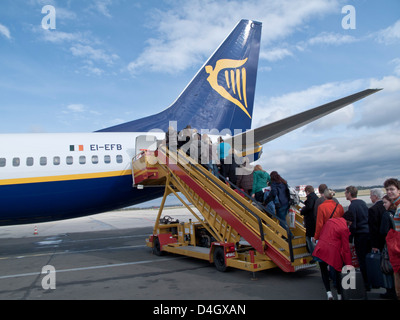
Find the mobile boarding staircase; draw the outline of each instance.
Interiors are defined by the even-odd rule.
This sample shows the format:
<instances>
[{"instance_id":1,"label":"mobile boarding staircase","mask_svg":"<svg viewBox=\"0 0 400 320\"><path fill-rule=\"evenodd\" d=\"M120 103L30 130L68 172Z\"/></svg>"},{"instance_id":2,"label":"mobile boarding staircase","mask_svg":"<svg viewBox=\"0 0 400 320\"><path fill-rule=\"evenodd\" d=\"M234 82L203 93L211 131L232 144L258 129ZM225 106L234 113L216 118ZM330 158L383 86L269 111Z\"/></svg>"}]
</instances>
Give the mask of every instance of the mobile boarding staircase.
<instances>
[{"instance_id":1,"label":"mobile boarding staircase","mask_svg":"<svg viewBox=\"0 0 400 320\"><path fill-rule=\"evenodd\" d=\"M235 190L233 185L228 182L223 182L200 164L180 150L171 153L165 146L160 146L157 151L150 151L144 150L133 159L133 171L134 185L140 187L165 185L165 191L153 232L147 241L147 246L153 248L153 252L158 255L168 252L207 260L214 264L219 271L225 271L227 267L233 267L253 272L269 269L277 266L285 272L291 272L315 266L309 263L312 258L306 248L305 230L302 223L302 216L296 211L295 228L282 227L275 215L267 212L262 205L241 191ZM195 217L197 221L188 223L176 221L169 217L161 218L162 211L167 197L172 192ZM193 210L180 196L178 192L184 195L189 202L197 209L200 215Z\"/></svg>"}]
</instances>

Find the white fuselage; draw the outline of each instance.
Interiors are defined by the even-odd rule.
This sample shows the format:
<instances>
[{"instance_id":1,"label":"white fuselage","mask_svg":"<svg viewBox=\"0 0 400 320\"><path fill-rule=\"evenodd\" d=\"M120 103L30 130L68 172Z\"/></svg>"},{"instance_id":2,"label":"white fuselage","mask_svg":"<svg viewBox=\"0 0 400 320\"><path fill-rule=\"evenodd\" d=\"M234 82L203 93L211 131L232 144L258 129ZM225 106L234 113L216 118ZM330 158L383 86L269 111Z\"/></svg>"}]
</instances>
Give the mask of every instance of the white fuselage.
<instances>
[{"instance_id":1,"label":"white fuselage","mask_svg":"<svg viewBox=\"0 0 400 320\"><path fill-rule=\"evenodd\" d=\"M37 216L39 220L65 218L69 215L78 216L90 213L95 213L135 203L138 190L132 188L132 159L141 149L154 148L154 138L163 139L164 133L152 133L149 141L149 134L143 133L70 133L66 134L0 134L0 224L10 224L21 218L21 223L28 221ZM147 200L147 195L141 194L139 202Z\"/></svg>"}]
</instances>

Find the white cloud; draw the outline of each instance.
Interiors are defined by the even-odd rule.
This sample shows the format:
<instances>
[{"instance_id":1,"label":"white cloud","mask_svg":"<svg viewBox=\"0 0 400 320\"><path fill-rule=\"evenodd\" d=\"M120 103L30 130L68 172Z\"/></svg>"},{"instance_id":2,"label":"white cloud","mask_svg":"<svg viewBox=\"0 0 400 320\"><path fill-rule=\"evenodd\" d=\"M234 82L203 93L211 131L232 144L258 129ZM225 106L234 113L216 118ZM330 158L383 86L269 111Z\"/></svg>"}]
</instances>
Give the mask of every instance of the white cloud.
<instances>
[{"instance_id":1,"label":"white cloud","mask_svg":"<svg viewBox=\"0 0 400 320\"><path fill-rule=\"evenodd\" d=\"M83 113L86 109L84 105L82 104L70 104L72 105L68 105L66 109L71 112L76 113Z\"/></svg>"},{"instance_id":2,"label":"white cloud","mask_svg":"<svg viewBox=\"0 0 400 320\"><path fill-rule=\"evenodd\" d=\"M390 63L395 65L394 72L397 76L400 76L400 58L395 58L397 59L393 59Z\"/></svg>"},{"instance_id":3,"label":"white cloud","mask_svg":"<svg viewBox=\"0 0 400 320\"><path fill-rule=\"evenodd\" d=\"M391 130L384 130L367 134L357 135L350 131L344 131L339 135L325 135L324 139L317 139L304 136L298 138L299 145L290 149L264 147L264 155L258 162L268 171L277 170L291 185L310 184L316 187L322 183L327 183L329 187L336 188L352 185L373 185L378 184L382 185L385 179L391 176L400 177L400 170L397 164L400 159L400 140L391 138Z\"/></svg>"},{"instance_id":4,"label":"white cloud","mask_svg":"<svg viewBox=\"0 0 400 320\"><path fill-rule=\"evenodd\" d=\"M103 15L108 18L112 18L112 14L111 16L108 6L112 5L112 0L95 0L93 4L93 5L90 6L91 9L93 9Z\"/></svg>"},{"instance_id":5,"label":"white cloud","mask_svg":"<svg viewBox=\"0 0 400 320\"><path fill-rule=\"evenodd\" d=\"M293 56L293 53L287 49L283 48L277 48L264 52L266 51L261 52L260 55L260 59L264 59L270 61L270 62L274 62L282 59L288 56Z\"/></svg>"},{"instance_id":6,"label":"white cloud","mask_svg":"<svg viewBox=\"0 0 400 320\"><path fill-rule=\"evenodd\" d=\"M382 88L383 90L358 102L359 106L355 109L353 105L350 105L307 125L301 129L304 134L313 134L327 132L335 127L344 126L348 129L353 128L357 129L362 128L374 128L398 125L400 122L400 118L392 116L399 111L400 91L400 77L388 76L380 79L362 79L351 81L328 83L308 88L302 91L293 92L267 99L261 96L256 98L253 120L253 128L280 120L284 118L338 99L368 88Z\"/></svg>"},{"instance_id":7,"label":"white cloud","mask_svg":"<svg viewBox=\"0 0 400 320\"><path fill-rule=\"evenodd\" d=\"M371 79L369 87L372 88L383 88L383 90L366 99L363 103L363 105L360 109L358 120L353 126L356 128L360 128L367 127L365 128L389 127L398 127L400 123L400 118L394 116L399 111L400 91L400 78L392 76L388 76L381 79Z\"/></svg>"},{"instance_id":8,"label":"white cloud","mask_svg":"<svg viewBox=\"0 0 400 320\"><path fill-rule=\"evenodd\" d=\"M105 71L97 67L93 67L92 65L88 64L81 68L86 71L87 71L87 74L91 74L94 75L99 76L103 75Z\"/></svg>"},{"instance_id":9,"label":"white cloud","mask_svg":"<svg viewBox=\"0 0 400 320\"><path fill-rule=\"evenodd\" d=\"M400 141L393 130L400 125L400 119L395 116L398 112L400 97L400 78L388 76L377 79L362 79L349 82L331 83L311 87L305 90L271 98L262 103L257 103L254 111L255 127L266 124L362 90L369 88L384 88L384 90L367 97L358 102L356 106L348 106L302 128L264 145L264 155L258 162L268 171L276 170L293 185L306 184L317 186L321 183L326 183L334 188L347 186L351 184L360 185L369 185L382 184L385 179L391 176L400 177L400 170L398 166L400 159Z\"/></svg>"},{"instance_id":10,"label":"white cloud","mask_svg":"<svg viewBox=\"0 0 400 320\"><path fill-rule=\"evenodd\" d=\"M400 79L399 77L391 76L387 76L380 79L372 79L370 80L370 84L371 88L383 88L385 92L399 92L400 90Z\"/></svg>"},{"instance_id":11,"label":"white cloud","mask_svg":"<svg viewBox=\"0 0 400 320\"><path fill-rule=\"evenodd\" d=\"M82 121L89 122L92 124L96 123L102 115L102 113L92 109L86 105L78 103L74 103L76 104L71 104L65 107L61 112L59 116L59 120L65 124L69 126L74 122Z\"/></svg>"},{"instance_id":12,"label":"white cloud","mask_svg":"<svg viewBox=\"0 0 400 320\"><path fill-rule=\"evenodd\" d=\"M11 39L11 35L9 29L5 26L1 24L0 25L0 34L4 36L8 39Z\"/></svg>"},{"instance_id":13,"label":"white cloud","mask_svg":"<svg viewBox=\"0 0 400 320\"><path fill-rule=\"evenodd\" d=\"M141 54L126 67L132 73L136 73L142 70L173 73L179 72L203 61L221 42L234 26L231 21L239 21L243 18L253 19L264 23L264 29L262 35L262 43L264 47L270 46L272 42L280 40L298 30L310 18L328 13L338 8L338 0L298 0L295 7L291 0L274 0L268 1L260 0L238 1L218 0L191 1L178 0L170 2L172 9L164 11L157 10L153 12L151 25L160 36L148 40L147 46ZM275 49L261 56L273 61L292 54L288 49Z\"/></svg>"},{"instance_id":14,"label":"white cloud","mask_svg":"<svg viewBox=\"0 0 400 320\"><path fill-rule=\"evenodd\" d=\"M57 20L76 20L78 16L76 13L67 8L61 7L61 4L65 4L66 1L58 1L61 3L58 3L54 0L31 0L27 1L28 5L36 7L43 7L46 5L50 5L56 8L56 16ZM65 5L69 6L69 3Z\"/></svg>"},{"instance_id":15,"label":"white cloud","mask_svg":"<svg viewBox=\"0 0 400 320\"><path fill-rule=\"evenodd\" d=\"M98 43L93 35L88 31L80 32L82 31L72 32L68 32L56 30L46 30L41 27L41 25L31 25L31 31L38 36L41 41L49 42L54 44L61 45L71 43L82 43L86 44L91 43Z\"/></svg>"},{"instance_id":16,"label":"white cloud","mask_svg":"<svg viewBox=\"0 0 400 320\"><path fill-rule=\"evenodd\" d=\"M76 20L77 18L77 14L74 12L68 9L57 6L56 9L56 13L57 19L59 19L64 20L62 19L69 20Z\"/></svg>"},{"instance_id":17,"label":"white cloud","mask_svg":"<svg viewBox=\"0 0 400 320\"><path fill-rule=\"evenodd\" d=\"M360 111L359 119L354 125L355 128L361 128L365 127L370 128L375 128L384 126L389 127L399 127L400 122L400 118L393 116L398 113L399 107L400 96L400 92L386 92L382 91L369 99L367 99L363 105L363 107Z\"/></svg>"},{"instance_id":18,"label":"white cloud","mask_svg":"<svg viewBox=\"0 0 400 320\"><path fill-rule=\"evenodd\" d=\"M256 98L255 110L253 111L254 115L253 128L277 121L284 118L298 113L343 97L349 95L366 88L366 82L362 80L357 80L350 82L340 82L328 83L317 86L313 86L304 90L296 92L292 92L284 95L267 99L261 96ZM307 127L317 130L322 128L327 129L337 125L350 122L354 115L351 106L327 116Z\"/></svg>"},{"instance_id":19,"label":"white cloud","mask_svg":"<svg viewBox=\"0 0 400 320\"><path fill-rule=\"evenodd\" d=\"M82 34L78 32L76 33L69 33L60 31L50 30L45 30L41 28L40 29L43 41L45 41L53 43L61 44L65 42L80 42L84 41L84 38Z\"/></svg>"},{"instance_id":20,"label":"white cloud","mask_svg":"<svg viewBox=\"0 0 400 320\"><path fill-rule=\"evenodd\" d=\"M96 37L90 30L73 32L67 32L56 30L45 30L39 26L32 26L32 31L37 34L38 34L41 40L52 43L59 46L60 49L64 50L69 47L68 51L75 57L82 59L83 66L75 70L78 74L83 71L86 75L91 75L100 76L105 74L105 68L114 64L120 58L117 54L108 52L104 49L98 47L104 46L103 42ZM74 12L67 10L61 10L63 16L68 19L75 19Z\"/></svg>"},{"instance_id":21,"label":"white cloud","mask_svg":"<svg viewBox=\"0 0 400 320\"><path fill-rule=\"evenodd\" d=\"M387 44L399 43L400 41L400 20L397 20L393 25L385 29L380 31L376 34L377 36L377 40L381 43Z\"/></svg>"},{"instance_id":22,"label":"white cloud","mask_svg":"<svg viewBox=\"0 0 400 320\"><path fill-rule=\"evenodd\" d=\"M323 32L318 35L308 40L309 45L316 45L320 44L324 45L340 45L344 44L351 43L358 41L356 38L350 35L346 35L334 33L327 32Z\"/></svg>"},{"instance_id":23,"label":"white cloud","mask_svg":"<svg viewBox=\"0 0 400 320\"><path fill-rule=\"evenodd\" d=\"M28 4L32 6L35 6L40 5L38 6L51 5L56 6L56 4L55 0L29 0L28 3Z\"/></svg>"},{"instance_id":24,"label":"white cloud","mask_svg":"<svg viewBox=\"0 0 400 320\"><path fill-rule=\"evenodd\" d=\"M104 62L109 65L113 64L115 61L119 59L118 55L114 54L107 54L104 50L100 49L95 49L88 45L76 44L70 48L70 50L74 56L87 58L88 59L96 61Z\"/></svg>"}]
</instances>

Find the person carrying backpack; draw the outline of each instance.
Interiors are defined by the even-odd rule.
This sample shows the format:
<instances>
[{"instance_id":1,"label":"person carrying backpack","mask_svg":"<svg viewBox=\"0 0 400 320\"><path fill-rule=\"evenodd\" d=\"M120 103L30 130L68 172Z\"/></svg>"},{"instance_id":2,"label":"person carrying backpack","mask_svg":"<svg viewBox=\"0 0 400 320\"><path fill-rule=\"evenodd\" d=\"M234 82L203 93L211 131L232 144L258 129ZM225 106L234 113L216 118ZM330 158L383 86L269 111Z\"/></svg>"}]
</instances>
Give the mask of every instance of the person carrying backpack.
<instances>
[{"instance_id":1,"label":"person carrying backpack","mask_svg":"<svg viewBox=\"0 0 400 320\"><path fill-rule=\"evenodd\" d=\"M286 222L286 216L287 216L290 204L289 201L290 199L288 186L287 181L280 176L277 171L272 171L270 175L271 179L271 191L267 197L264 202L267 205L271 201L275 200L275 197L278 196L278 202L275 202L275 204L277 215L280 220L280 225L285 228Z\"/></svg>"}]
</instances>

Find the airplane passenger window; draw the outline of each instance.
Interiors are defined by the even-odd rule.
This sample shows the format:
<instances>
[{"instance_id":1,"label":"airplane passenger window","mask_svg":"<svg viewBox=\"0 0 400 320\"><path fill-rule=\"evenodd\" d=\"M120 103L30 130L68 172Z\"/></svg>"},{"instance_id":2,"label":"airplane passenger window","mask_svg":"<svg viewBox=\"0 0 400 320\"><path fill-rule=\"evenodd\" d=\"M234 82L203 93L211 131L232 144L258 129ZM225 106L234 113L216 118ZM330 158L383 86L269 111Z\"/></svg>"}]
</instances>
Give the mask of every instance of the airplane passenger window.
<instances>
[{"instance_id":1,"label":"airplane passenger window","mask_svg":"<svg viewBox=\"0 0 400 320\"><path fill-rule=\"evenodd\" d=\"M5 167L6 165L6 159L4 158L0 158L0 167Z\"/></svg>"},{"instance_id":2,"label":"airplane passenger window","mask_svg":"<svg viewBox=\"0 0 400 320\"><path fill-rule=\"evenodd\" d=\"M42 166L46 166L47 164L47 157L41 157L40 160L40 165Z\"/></svg>"},{"instance_id":3,"label":"airplane passenger window","mask_svg":"<svg viewBox=\"0 0 400 320\"><path fill-rule=\"evenodd\" d=\"M121 155L117 155L116 158L117 163L122 163L123 161L123 156Z\"/></svg>"},{"instance_id":4,"label":"airplane passenger window","mask_svg":"<svg viewBox=\"0 0 400 320\"><path fill-rule=\"evenodd\" d=\"M80 156L79 159L79 163L83 165L84 164L86 164L86 157L84 156Z\"/></svg>"},{"instance_id":5,"label":"airplane passenger window","mask_svg":"<svg viewBox=\"0 0 400 320\"><path fill-rule=\"evenodd\" d=\"M33 157L28 157L26 161L26 165L29 166L33 166L34 162L34 161Z\"/></svg>"},{"instance_id":6,"label":"airplane passenger window","mask_svg":"<svg viewBox=\"0 0 400 320\"><path fill-rule=\"evenodd\" d=\"M53 165L60 165L60 161L61 163L60 158L60 157L57 156L53 158Z\"/></svg>"},{"instance_id":7,"label":"airplane passenger window","mask_svg":"<svg viewBox=\"0 0 400 320\"><path fill-rule=\"evenodd\" d=\"M93 155L95 156L92 156L92 163L94 164L98 164L99 160L97 155Z\"/></svg>"},{"instance_id":8,"label":"airplane passenger window","mask_svg":"<svg viewBox=\"0 0 400 320\"><path fill-rule=\"evenodd\" d=\"M104 162L107 164L111 163L111 156L109 155L105 155L104 158Z\"/></svg>"},{"instance_id":9,"label":"airplane passenger window","mask_svg":"<svg viewBox=\"0 0 400 320\"><path fill-rule=\"evenodd\" d=\"M20 166L20 158L13 158L13 166L16 167Z\"/></svg>"},{"instance_id":10,"label":"airplane passenger window","mask_svg":"<svg viewBox=\"0 0 400 320\"><path fill-rule=\"evenodd\" d=\"M67 155L66 160L67 165L72 165L73 163L73 157L72 156L68 156Z\"/></svg>"}]
</instances>

